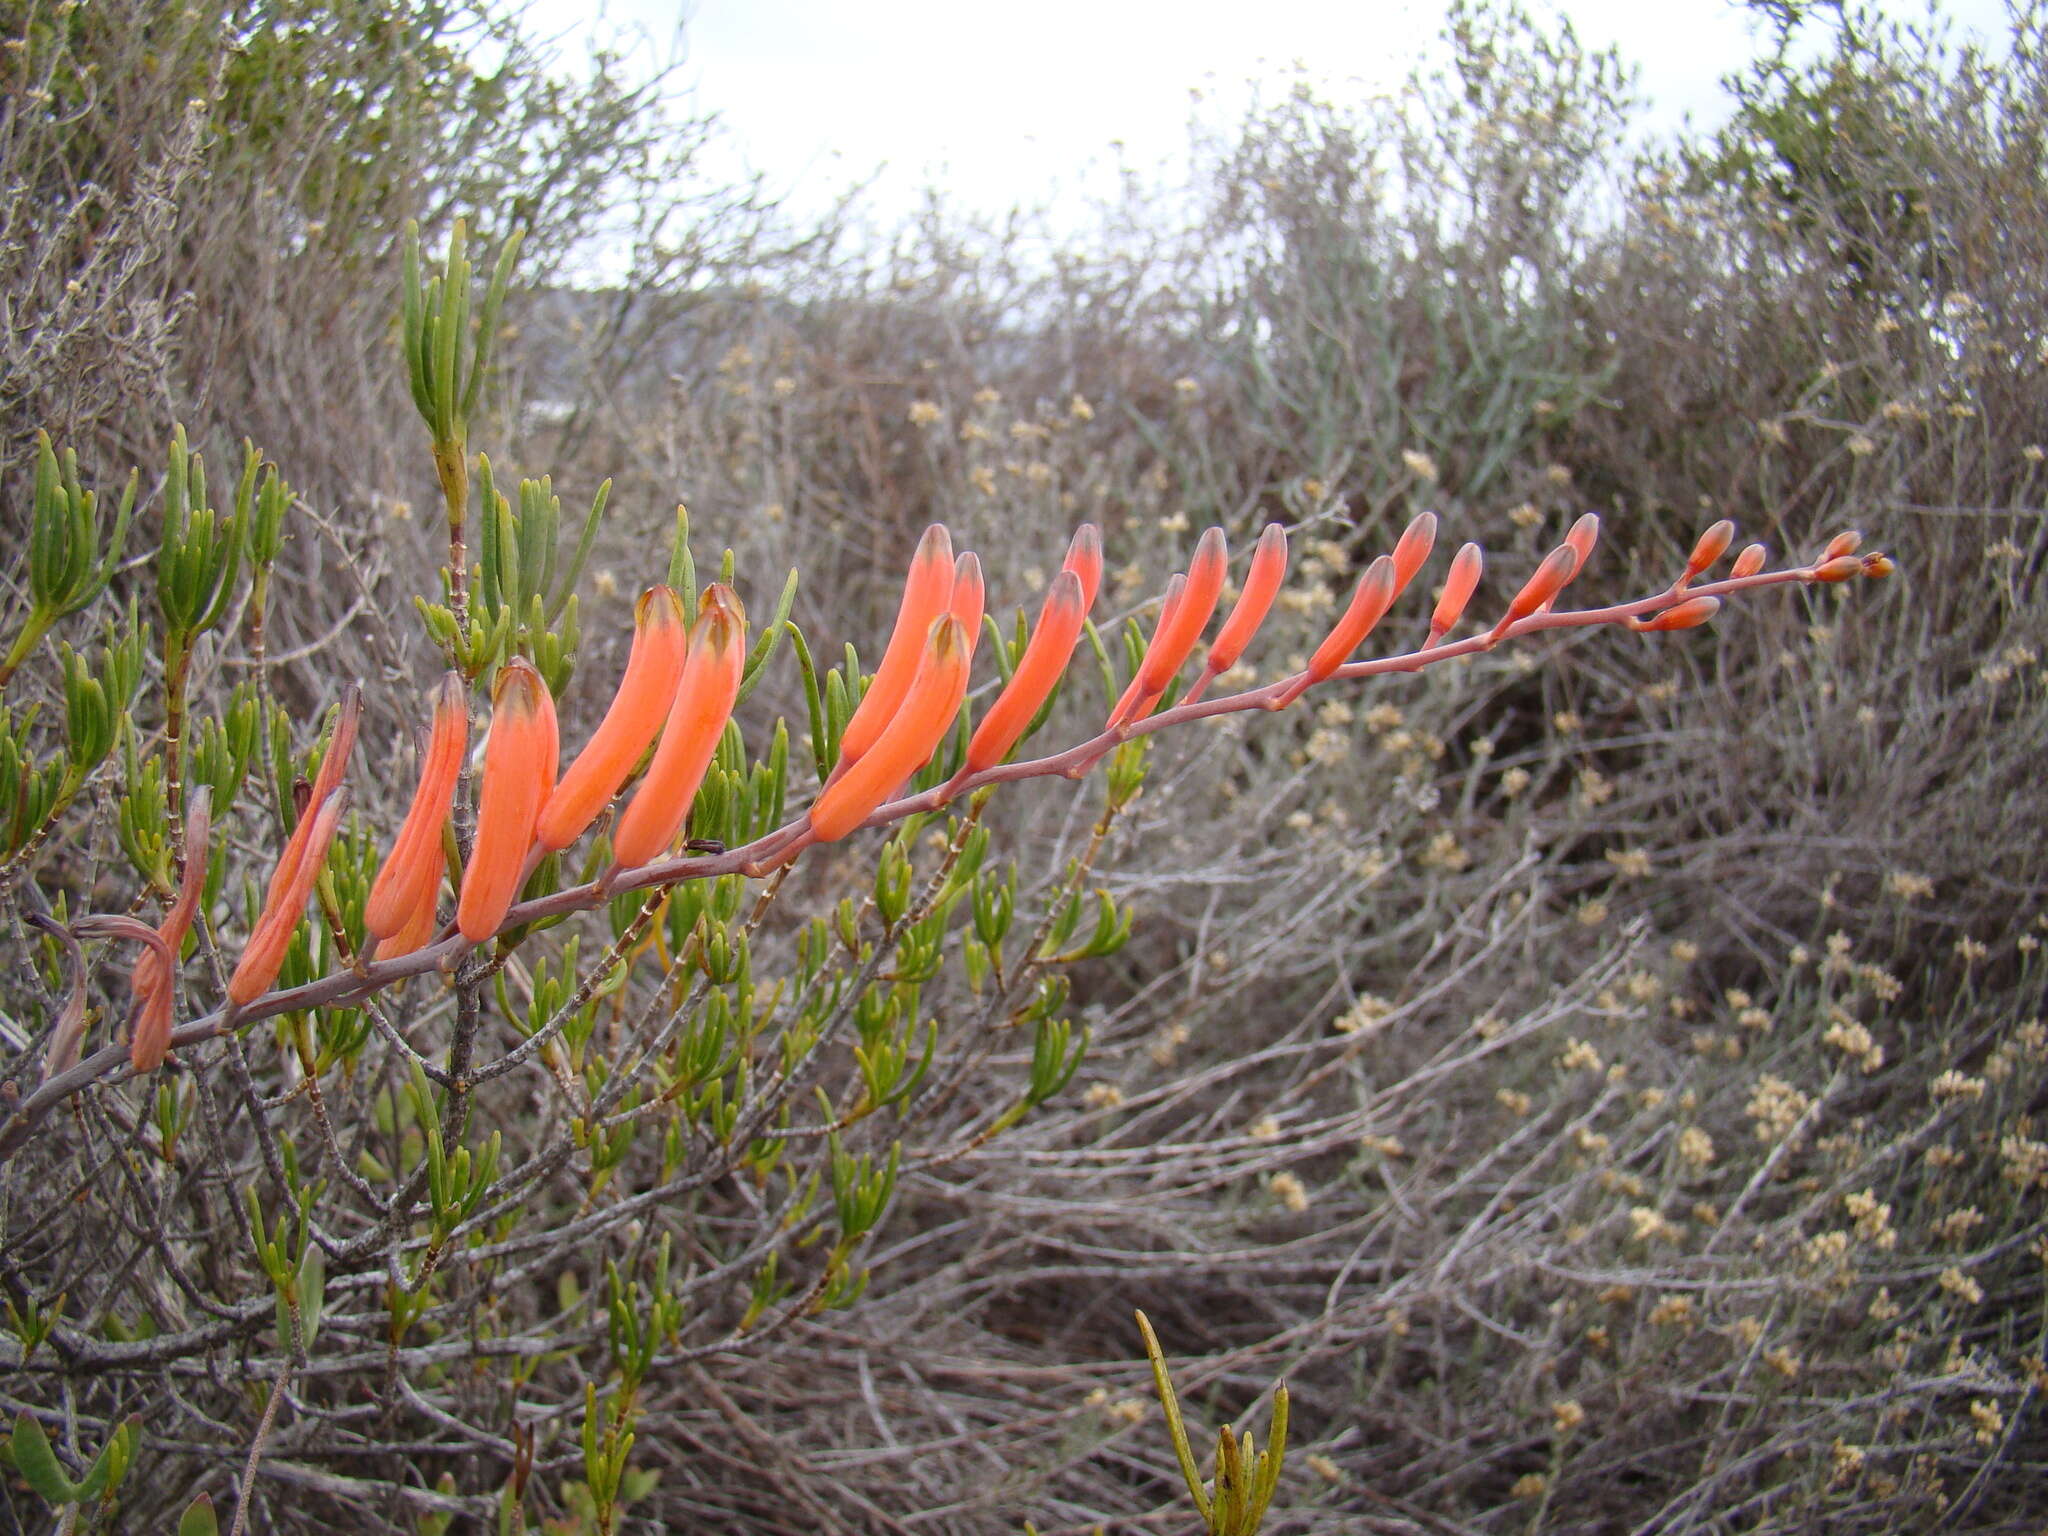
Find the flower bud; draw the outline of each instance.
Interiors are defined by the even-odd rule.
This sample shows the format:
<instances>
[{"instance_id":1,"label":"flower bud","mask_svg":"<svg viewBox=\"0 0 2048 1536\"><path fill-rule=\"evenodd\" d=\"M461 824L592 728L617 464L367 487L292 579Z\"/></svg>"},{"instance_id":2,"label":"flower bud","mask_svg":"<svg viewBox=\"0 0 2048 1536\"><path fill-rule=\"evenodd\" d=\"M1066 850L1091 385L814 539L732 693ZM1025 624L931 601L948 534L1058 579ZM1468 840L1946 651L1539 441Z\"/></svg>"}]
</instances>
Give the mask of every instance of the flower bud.
<instances>
[{"instance_id":1,"label":"flower bud","mask_svg":"<svg viewBox=\"0 0 2048 1536\"><path fill-rule=\"evenodd\" d=\"M1666 609L1646 620L1632 620L1630 627L1640 632L1676 631L1696 627L1707 622L1718 612L1722 601L1717 597L1708 596L1690 599Z\"/></svg>"},{"instance_id":2,"label":"flower bud","mask_svg":"<svg viewBox=\"0 0 2048 1536\"><path fill-rule=\"evenodd\" d=\"M633 642L618 689L600 725L561 779L542 810L536 829L538 845L551 852L566 848L579 837L618 790L665 722L684 668L688 634L680 596L662 584L647 590L638 601Z\"/></svg>"},{"instance_id":3,"label":"flower bud","mask_svg":"<svg viewBox=\"0 0 2048 1536\"><path fill-rule=\"evenodd\" d=\"M614 855L619 868L636 868L663 854L682 827L734 709L746 659L746 624L743 606L730 587L715 583L703 594L699 617L691 635L686 665L653 759L619 821L614 836ZM947 587L950 591L951 559L946 560Z\"/></svg>"},{"instance_id":4,"label":"flower bud","mask_svg":"<svg viewBox=\"0 0 2048 1536\"><path fill-rule=\"evenodd\" d=\"M1392 556L1396 599L1403 592L1426 561L1433 546L1437 530L1437 519L1434 513L1425 511L1411 521L1398 541Z\"/></svg>"},{"instance_id":5,"label":"flower bud","mask_svg":"<svg viewBox=\"0 0 2048 1536\"><path fill-rule=\"evenodd\" d=\"M1306 676L1308 686L1323 681L1343 665L1390 608L1397 595L1397 583L1393 559L1383 555L1373 561L1358 583L1347 609L1311 658Z\"/></svg>"},{"instance_id":6,"label":"flower bud","mask_svg":"<svg viewBox=\"0 0 2048 1536\"><path fill-rule=\"evenodd\" d=\"M893 792L930 759L954 723L966 691L971 655L960 620L949 616L934 622L917 674L903 704L871 751L822 790L808 817L813 840L822 843L836 842L857 828Z\"/></svg>"},{"instance_id":7,"label":"flower bud","mask_svg":"<svg viewBox=\"0 0 2048 1536\"><path fill-rule=\"evenodd\" d=\"M1676 586L1683 587L1718 561L1732 543L1735 533L1735 527L1732 521L1724 519L1714 523L1699 536Z\"/></svg>"},{"instance_id":8,"label":"flower bud","mask_svg":"<svg viewBox=\"0 0 2048 1536\"><path fill-rule=\"evenodd\" d=\"M1459 550L1454 558L1430 622L1425 648L1433 646L1457 624L1470 600L1483 573L1484 561L1483 551L1477 543L1467 542Z\"/></svg>"},{"instance_id":9,"label":"flower bud","mask_svg":"<svg viewBox=\"0 0 2048 1536\"><path fill-rule=\"evenodd\" d=\"M1208 672L1221 673L1232 668L1267 616L1287 569L1287 538L1285 528L1277 522L1268 525L1257 543L1242 591L1210 649L1206 664Z\"/></svg>"},{"instance_id":10,"label":"flower bud","mask_svg":"<svg viewBox=\"0 0 2048 1536\"><path fill-rule=\"evenodd\" d=\"M447 866L440 833L448 817L467 746L468 721L466 699L460 675L452 671L445 676L435 710L433 728L411 806L372 887L364 912L364 931L379 941L391 940L416 915L425 889L429 903Z\"/></svg>"},{"instance_id":11,"label":"flower bud","mask_svg":"<svg viewBox=\"0 0 2048 1536\"><path fill-rule=\"evenodd\" d=\"M493 690L493 715L481 778L475 834L458 901L457 926L471 943L482 943L497 931L517 894L541 809L554 788L558 758L558 732L554 702L539 672L523 658L515 656L501 668Z\"/></svg>"},{"instance_id":12,"label":"flower bud","mask_svg":"<svg viewBox=\"0 0 2048 1536\"><path fill-rule=\"evenodd\" d=\"M926 529L914 554L892 633L881 664L841 735L840 764L842 770L863 756L875 743L904 698L915 675L930 626L948 608L956 569L949 534L943 524L934 524Z\"/></svg>"}]
</instances>

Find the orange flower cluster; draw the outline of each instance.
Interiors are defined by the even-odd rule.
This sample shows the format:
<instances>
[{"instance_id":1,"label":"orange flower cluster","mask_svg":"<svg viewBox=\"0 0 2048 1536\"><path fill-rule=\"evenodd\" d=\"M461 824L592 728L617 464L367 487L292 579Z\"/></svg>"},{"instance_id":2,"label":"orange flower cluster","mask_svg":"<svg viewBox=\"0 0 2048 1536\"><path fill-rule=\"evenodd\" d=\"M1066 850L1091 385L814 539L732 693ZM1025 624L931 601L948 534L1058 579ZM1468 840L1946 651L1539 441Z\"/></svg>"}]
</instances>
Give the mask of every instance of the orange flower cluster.
<instances>
[{"instance_id":1,"label":"orange flower cluster","mask_svg":"<svg viewBox=\"0 0 2048 1536\"><path fill-rule=\"evenodd\" d=\"M612 831L613 866L582 905L600 900L618 879L663 857L677 840L736 704L749 651L745 610L729 585L711 584L688 628L680 597L666 585L650 588L637 603L633 643L616 694L595 733L559 779L556 705L538 671L518 657L499 668L478 787L475 835L457 888L453 930L471 945L493 938L542 859L575 843L647 762ZM1763 546L1746 547L1713 593L1685 595L1731 548L1734 526L1720 521L1702 535L1666 591L1613 609L1555 615L1556 601L1594 554L1600 521L1588 514L1542 560L1493 625L1449 646L1484 573L1480 547L1467 542L1453 557L1420 647L1409 655L1353 665L1351 658L1422 570L1436 542L1437 518L1424 512L1362 574L1349 602L1298 675L1196 707L1209 685L1237 664L1270 612L1287 572L1288 536L1277 523L1260 534L1239 593L1172 721L1245 708L1279 709L1318 683L1486 648L1512 633L1559 624L1620 623L1644 632L1690 628L1711 619L1725 590L1772 581L1835 581L1892 570L1884 555L1857 556L1858 536L1838 535L1811 566L1765 574ZM986 599L980 562L934 524L917 544L883 660L843 729L838 760L805 817L752 847L768 851L750 872L907 808L883 809L934 756L956 725L966 696ZM1103 578L1103 542L1092 524L1077 531L1013 671L972 732L959 774L914 804L937 807L971 784L1041 772L1079 773L1154 715L1181 675L1220 605L1230 566L1222 529L1202 533L1185 572L1172 577L1134 675L1095 739L1038 763L1001 769L1067 671ZM468 744L468 708L459 674L443 679L415 796L370 892L363 919L369 942L361 962L410 954L435 940L451 842L446 831ZM345 805L341 777L354 739L360 699L350 688L309 798L270 882L265 903L227 989L232 1007L245 1007L272 987ZM169 1048L172 969L203 888L206 804L194 805L183 888L159 930L128 933L149 945L133 968L135 1070L153 1070Z\"/></svg>"}]
</instances>

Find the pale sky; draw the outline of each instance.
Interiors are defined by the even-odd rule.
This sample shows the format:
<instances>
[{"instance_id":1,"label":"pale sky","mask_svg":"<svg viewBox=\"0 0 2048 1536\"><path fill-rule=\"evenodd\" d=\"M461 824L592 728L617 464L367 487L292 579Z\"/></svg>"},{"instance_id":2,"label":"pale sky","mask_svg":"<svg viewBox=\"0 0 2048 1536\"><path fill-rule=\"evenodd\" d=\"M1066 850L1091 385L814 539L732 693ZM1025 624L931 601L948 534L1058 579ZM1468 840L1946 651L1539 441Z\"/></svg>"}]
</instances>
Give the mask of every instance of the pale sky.
<instances>
[{"instance_id":1,"label":"pale sky","mask_svg":"<svg viewBox=\"0 0 2048 1536\"><path fill-rule=\"evenodd\" d=\"M1320 87L1343 96L1391 89L1428 50L1444 12L1441 0L1033 0L1030 5L917 0L530 0L529 25L574 55L593 31L634 36L637 62L679 51L698 111L717 111L728 130L714 171L758 170L799 211L825 208L839 189L882 168L869 205L885 223L915 207L920 189L933 184L985 213L1040 202L1076 208L1087 193L1107 191L1113 141L1140 171L1185 163L1192 90L1203 90L1209 122L1229 121L1249 97L1248 79L1272 82L1299 64ZM1589 46L1615 45L1636 68L1652 128L1724 116L1718 78L1754 54L1749 13L1730 0L1562 0L1560 7ZM2003 0L1944 0L1958 35L1996 41L2005 35ZM1899 16L1922 16L1920 0L1889 0L1884 9Z\"/></svg>"}]
</instances>

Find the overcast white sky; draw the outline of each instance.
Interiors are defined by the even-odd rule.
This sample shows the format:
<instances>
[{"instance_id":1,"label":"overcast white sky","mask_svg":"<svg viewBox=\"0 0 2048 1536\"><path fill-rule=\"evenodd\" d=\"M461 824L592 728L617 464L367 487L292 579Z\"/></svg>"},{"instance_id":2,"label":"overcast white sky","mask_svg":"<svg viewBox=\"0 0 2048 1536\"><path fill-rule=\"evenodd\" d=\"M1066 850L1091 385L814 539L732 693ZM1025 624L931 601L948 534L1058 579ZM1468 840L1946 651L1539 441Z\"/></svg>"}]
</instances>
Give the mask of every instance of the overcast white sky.
<instances>
[{"instance_id":1,"label":"overcast white sky","mask_svg":"<svg viewBox=\"0 0 2048 1536\"><path fill-rule=\"evenodd\" d=\"M1206 91L1211 113L1243 103L1249 80L1272 80L1299 64L1330 90L1365 93L1397 85L1438 34L1443 0L1034 0L1029 4L945 0L532 0L529 23L574 53L594 31L635 34L643 60L680 50L699 109L719 112L729 130L719 170L757 169L800 210L823 208L838 189L885 166L871 202L884 222L914 206L920 188L934 183L984 211L1045 202L1072 205L1092 187L1102 191L1113 140L1141 170L1184 156L1192 88ZM1638 69L1655 125L1722 116L1717 79L1753 54L1750 15L1731 0L1562 0L1560 7L1589 46L1615 45ZM2003 0L1944 0L1959 35L2003 38ZM1885 8L1898 16L1923 16L1922 0L1889 0Z\"/></svg>"}]
</instances>

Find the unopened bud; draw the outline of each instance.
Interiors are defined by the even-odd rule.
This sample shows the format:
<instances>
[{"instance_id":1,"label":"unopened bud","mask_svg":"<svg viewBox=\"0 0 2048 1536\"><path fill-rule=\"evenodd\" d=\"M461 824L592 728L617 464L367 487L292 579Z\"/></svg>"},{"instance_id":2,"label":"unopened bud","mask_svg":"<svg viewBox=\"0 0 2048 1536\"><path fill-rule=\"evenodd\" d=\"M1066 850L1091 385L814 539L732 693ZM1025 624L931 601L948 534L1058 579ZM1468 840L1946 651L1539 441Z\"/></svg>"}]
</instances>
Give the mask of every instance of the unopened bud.
<instances>
[{"instance_id":1,"label":"unopened bud","mask_svg":"<svg viewBox=\"0 0 2048 1536\"><path fill-rule=\"evenodd\" d=\"M1735 532L1733 521L1723 519L1713 524L1700 535L1686 563L1679 585L1683 586L1702 573L1720 559L1732 542Z\"/></svg>"},{"instance_id":2,"label":"unopened bud","mask_svg":"<svg viewBox=\"0 0 2048 1536\"><path fill-rule=\"evenodd\" d=\"M1882 579L1892 574L1896 568L1895 564L1889 556L1879 552L1874 552L1861 558L1862 572L1867 578Z\"/></svg>"},{"instance_id":3,"label":"unopened bud","mask_svg":"<svg viewBox=\"0 0 2048 1536\"><path fill-rule=\"evenodd\" d=\"M1823 582L1842 582L1863 573L1864 562L1855 556L1844 555L1828 560L1816 567L1812 579Z\"/></svg>"},{"instance_id":4,"label":"unopened bud","mask_svg":"<svg viewBox=\"0 0 2048 1536\"><path fill-rule=\"evenodd\" d=\"M1739 554L1731 569L1731 577L1738 579L1753 575L1762 569L1768 556L1765 546L1760 543L1752 543Z\"/></svg>"},{"instance_id":5,"label":"unopened bud","mask_svg":"<svg viewBox=\"0 0 2048 1536\"><path fill-rule=\"evenodd\" d=\"M1717 613L1721 605L1720 598L1708 596L1689 600L1662 611L1649 619L1634 622L1631 626L1640 632L1659 632L1689 629L1705 623Z\"/></svg>"},{"instance_id":6,"label":"unopened bud","mask_svg":"<svg viewBox=\"0 0 2048 1536\"><path fill-rule=\"evenodd\" d=\"M1857 530L1847 530L1836 535L1828 542L1821 556L1821 563L1843 556L1856 553L1862 543L1862 535Z\"/></svg>"}]
</instances>

